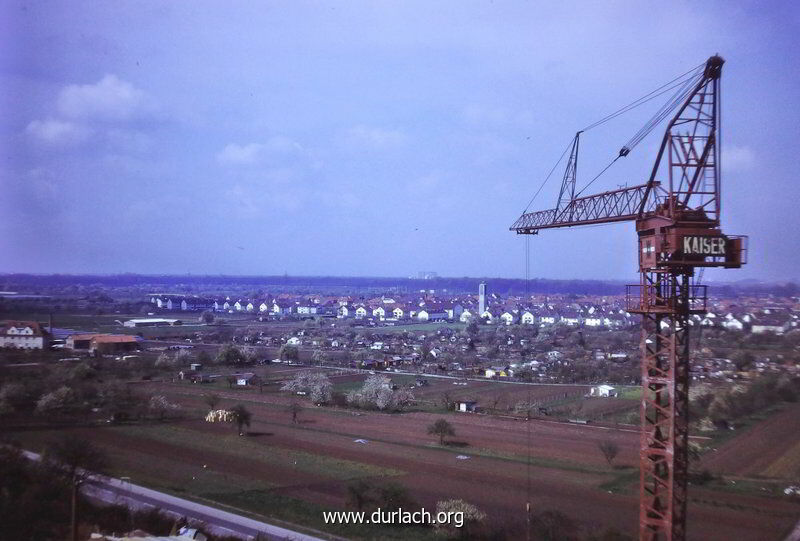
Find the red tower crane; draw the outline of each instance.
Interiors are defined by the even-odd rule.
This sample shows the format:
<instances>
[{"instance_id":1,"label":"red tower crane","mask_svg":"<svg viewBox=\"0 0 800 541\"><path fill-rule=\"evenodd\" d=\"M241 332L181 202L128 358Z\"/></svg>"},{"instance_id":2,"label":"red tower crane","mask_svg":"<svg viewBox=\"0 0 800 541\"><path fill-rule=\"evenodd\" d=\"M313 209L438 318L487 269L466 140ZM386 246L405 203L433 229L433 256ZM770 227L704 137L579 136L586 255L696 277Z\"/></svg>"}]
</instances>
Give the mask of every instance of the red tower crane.
<instances>
[{"instance_id":1,"label":"red tower crane","mask_svg":"<svg viewBox=\"0 0 800 541\"><path fill-rule=\"evenodd\" d=\"M627 286L627 311L642 315L640 351L642 384L640 454L640 540L682 540L686 534L687 480L688 460L689 350L690 314L706 312L707 286L693 282L694 268L713 267L737 268L746 263L747 237L724 235L720 226L720 78L723 59L715 54L700 66L661 88L609 117L602 122L671 89L678 89L670 100L620 151L614 161L625 156L661 121L676 111L668 125L648 181L643 184L583 197L575 189L580 132L574 137L556 208L522 214L510 229L520 234L535 234L545 229L634 220L638 236L639 284Z\"/></svg>"}]
</instances>

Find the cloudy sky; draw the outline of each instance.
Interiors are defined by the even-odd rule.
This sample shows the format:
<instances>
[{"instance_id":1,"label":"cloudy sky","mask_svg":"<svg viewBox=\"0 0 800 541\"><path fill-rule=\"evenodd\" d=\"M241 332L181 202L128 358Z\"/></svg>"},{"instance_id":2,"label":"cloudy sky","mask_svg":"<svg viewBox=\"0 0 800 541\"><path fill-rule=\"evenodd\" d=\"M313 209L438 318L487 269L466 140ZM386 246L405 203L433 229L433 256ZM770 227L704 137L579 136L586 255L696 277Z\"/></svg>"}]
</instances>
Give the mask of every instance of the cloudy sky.
<instances>
[{"instance_id":1,"label":"cloudy sky","mask_svg":"<svg viewBox=\"0 0 800 541\"><path fill-rule=\"evenodd\" d=\"M447 276L524 277L524 240L508 231L576 131L718 53L727 60L723 72L723 222L726 233L750 235L750 263L745 269L708 272L709 280L794 279L800 275L797 163L800 10L794 2L346 2L84 2L74 1L2 2L0 17L0 272L193 273L409 276L426 269ZM530 239L531 276L558 278L634 278L636 270L634 226L630 224L547 232ZM584 135L579 170L579 187L600 170L661 103L654 102ZM592 186L597 191L646 181L661 128ZM555 204L561 171L557 171L531 208L550 208Z\"/></svg>"}]
</instances>

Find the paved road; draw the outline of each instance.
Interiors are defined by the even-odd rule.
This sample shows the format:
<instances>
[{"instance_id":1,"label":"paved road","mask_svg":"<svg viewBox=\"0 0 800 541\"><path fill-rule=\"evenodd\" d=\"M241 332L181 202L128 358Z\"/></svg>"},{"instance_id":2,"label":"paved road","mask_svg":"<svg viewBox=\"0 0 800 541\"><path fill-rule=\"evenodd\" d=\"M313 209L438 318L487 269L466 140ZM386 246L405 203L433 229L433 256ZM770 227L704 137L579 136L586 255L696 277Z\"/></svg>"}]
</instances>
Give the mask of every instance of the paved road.
<instances>
[{"instance_id":1,"label":"paved road","mask_svg":"<svg viewBox=\"0 0 800 541\"><path fill-rule=\"evenodd\" d=\"M316 537L238 515L143 487L124 480L94 475L82 488L83 493L91 498L108 503L119 504L137 508L156 508L163 512L202 522L215 534L241 537L245 539L252 539L260 535L262 539L274 540L309 541L322 541L331 537ZM25 450L26 457L32 460L40 460L40 455Z\"/></svg>"}]
</instances>

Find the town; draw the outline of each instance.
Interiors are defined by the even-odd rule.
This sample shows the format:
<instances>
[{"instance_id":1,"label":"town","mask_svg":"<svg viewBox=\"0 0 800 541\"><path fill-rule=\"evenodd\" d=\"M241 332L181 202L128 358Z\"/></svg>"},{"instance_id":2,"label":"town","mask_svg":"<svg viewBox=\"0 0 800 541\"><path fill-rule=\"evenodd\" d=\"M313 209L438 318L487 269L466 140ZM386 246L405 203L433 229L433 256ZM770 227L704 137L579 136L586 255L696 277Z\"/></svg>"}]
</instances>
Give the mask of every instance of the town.
<instances>
[{"instance_id":1,"label":"town","mask_svg":"<svg viewBox=\"0 0 800 541\"><path fill-rule=\"evenodd\" d=\"M46 279L6 281L0 301L3 323L0 398L0 420L10 433L35 447L75 421L104 424L108 429L83 428L81 433L114 455L130 455L129 460L162 464L158 480L138 467L117 470L140 483L172 493L187 491L197 476L189 465L171 464L163 454L167 442L180 457L199 445L194 438L206 434L228 441L222 425L238 423L240 434L251 434L245 461L282 468L288 458L255 459L265 449L300 448L325 463L337 456L368 468L424 469L429 451L445 450L468 460L492 461L497 453L523 466L533 452L541 473L565 472L579 464L592 464L613 496L629 494L641 396L637 346L638 318L627 310L630 299L621 294L591 294L520 291L494 292L493 280L472 280L473 291L457 291L422 279L401 288L350 285L347 294L322 285L291 286L215 283L209 278L199 287L141 276L134 284L48 285ZM798 300L788 289L711 298L706 313L693 315L689 323L699 330L691 351L693 449L697 454L691 481L727 506L730 482L782 500L793 487L790 475L743 482L751 468L747 453L784 448L748 437L748 428L767 411L776 411L762 430L777 430L788 418L798 397L800 338ZM371 483L334 482L327 495L284 489L281 502L258 481L231 476L238 466L218 464L207 474L204 491L220 491L214 500L277 519L301 522L319 532L352 535L352 531L320 522L316 512L300 512L309 505L347 509L354 491L381 491ZM436 476L430 471L423 482L409 479L391 489L408 499L434 507L451 492L432 488L454 482L467 472ZM511 519L521 485L510 499L471 498L478 508ZM393 458L393 446L421 445L423 462L408 465ZM625 523L602 518L602 500L589 493L583 496L599 503L589 521L617 533ZM565 457L557 440L577 430L584 442ZM538 423L536 444L526 444L519 422ZM439 443L426 442L424 426L444 422ZM498 522L472 526L475 535L499 535ZM760 520L737 524L757 537L768 526ZM556 499L561 518L571 524L588 524L564 513L572 504ZM762 471L779 472L780 450ZM238 457L240 443L228 442L225 446ZM251 437L264 431L276 434L265 439ZM142 450L121 450L137 441ZM231 478L251 489L234 489ZM710 528L714 522L699 522L695 528ZM731 430L743 436L728 441Z\"/></svg>"}]
</instances>

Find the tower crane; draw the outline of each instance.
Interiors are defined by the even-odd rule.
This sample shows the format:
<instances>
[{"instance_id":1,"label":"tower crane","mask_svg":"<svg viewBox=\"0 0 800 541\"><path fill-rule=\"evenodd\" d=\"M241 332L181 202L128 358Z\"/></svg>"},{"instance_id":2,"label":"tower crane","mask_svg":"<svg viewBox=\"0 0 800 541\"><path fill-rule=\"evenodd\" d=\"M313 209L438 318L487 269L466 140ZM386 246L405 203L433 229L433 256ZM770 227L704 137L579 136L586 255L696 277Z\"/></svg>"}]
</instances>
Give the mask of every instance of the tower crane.
<instances>
[{"instance_id":1,"label":"tower crane","mask_svg":"<svg viewBox=\"0 0 800 541\"><path fill-rule=\"evenodd\" d=\"M626 221L635 221L638 242L639 284L626 286L626 310L642 315L640 344L642 397L641 401L639 537L643 540L683 540L686 535L689 399L689 345L690 315L707 312L707 287L694 282L694 269L709 267L738 268L747 262L747 236L726 235L721 231L720 122L720 78L724 60L715 54L697 68L575 135L555 208L536 212L524 212L509 229L519 234L538 234L540 230ZM585 131L674 88L676 92L646 125L619 151L614 161L627 156L636 145L673 111L647 182L587 196L575 193L580 135Z\"/></svg>"}]
</instances>

